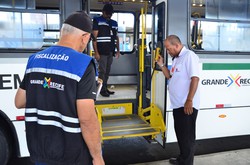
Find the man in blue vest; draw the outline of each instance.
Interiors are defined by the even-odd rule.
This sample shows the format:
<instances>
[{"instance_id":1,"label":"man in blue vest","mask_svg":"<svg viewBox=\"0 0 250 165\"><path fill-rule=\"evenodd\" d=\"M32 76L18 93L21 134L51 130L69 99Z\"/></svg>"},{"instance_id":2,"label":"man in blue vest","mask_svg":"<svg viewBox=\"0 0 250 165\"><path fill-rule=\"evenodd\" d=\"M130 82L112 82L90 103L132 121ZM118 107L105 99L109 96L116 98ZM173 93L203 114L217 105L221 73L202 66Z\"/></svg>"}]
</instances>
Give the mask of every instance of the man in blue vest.
<instances>
[{"instance_id":1,"label":"man in blue vest","mask_svg":"<svg viewBox=\"0 0 250 165\"><path fill-rule=\"evenodd\" d=\"M95 54L96 55L94 55L99 64L99 78L103 80L103 86L101 90L100 94L105 97L109 97L111 95L109 94L113 94L116 92L108 90L107 85L108 80L112 62L113 62L113 56L116 56L116 58L119 58L120 53L119 48L119 39L117 35L118 25L116 21L111 19L111 17L113 13L113 6L110 4L105 4L102 11L103 14L99 17L95 17L93 20L93 46ZM115 50L116 48L116 52L115 54Z\"/></svg>"},{"instance_id":2,"label":"man in blue vest","mask_svg":"<svg viewBox=\"0 0 250 165\"><path fill-rule=\"evenodd\" d=\"M90 17L84 12L75 12L67 18L62 26L60 39L57 45L51 47L31 55L29 58L24 77L16 94L15 101L16 108L25 108L25 118L27 142L31 160L37 165L104 165L104 162L101 151L101 146L100 125L96 114L94 102L96 98L96 69L92 58L85 54L81 53L86 47L88 43L92 29L92 22Z\"/></svg>"}]
</instances>

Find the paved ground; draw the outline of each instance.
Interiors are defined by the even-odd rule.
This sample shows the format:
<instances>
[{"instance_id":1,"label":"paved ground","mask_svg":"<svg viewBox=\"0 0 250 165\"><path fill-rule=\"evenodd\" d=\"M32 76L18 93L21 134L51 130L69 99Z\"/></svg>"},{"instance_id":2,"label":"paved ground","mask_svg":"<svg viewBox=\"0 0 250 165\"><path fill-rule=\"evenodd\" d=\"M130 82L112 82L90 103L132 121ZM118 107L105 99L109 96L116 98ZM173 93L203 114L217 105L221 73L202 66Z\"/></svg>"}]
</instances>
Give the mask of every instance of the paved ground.
<instances>
[{"instance_id":1,"label":"paved ground","mask_svg":"<svg viewBox=\"0 0 250 165\"><path fill-rule=\"evenodd\" d=\"M221 152L210 154L195 156L194 161L194 165L250 165L250 149L241 149L243 150L238 150L223 152ZM142 163L136 164L132 164L135 165L171 165L169 162L169 160L163 160L162 161L152 162Z\"/></svg>"},{"instance_id":2,"label":"paved ground","mask_svg":"<svg viewBox=\"0 0 250 165\"><path fill-rule=\"evenodd\" d=\"M158 143L149 144L144 138L140 137L139 138L117 139L104 142L103 152L106 165L123 165L143 163L146 165L145 162L154 162L153 165L157 165L155 161L163 161L161 162L157 162L167 165L166 160L172 157L176 157L179 153L177 143L166 144L166 149L162 148ZM243 160L245 159L248 161L250 158L250 135L248 136L242 136L238 137L224 138L205 140L201 140L197 141L196 154L195 161L196 165L223 165L221 162L227 162L227 165L235 165L232 155L234 155L242 160L241 163L237 163L237 165L250 165L250 163ZM15 158L7 165L33 165L28 158ZM222 153L222 156L226 159L222 159L217 163L217 155L221 154L221 152L224 152L224 157ZM238 151L243 149L249 149L249 152L244 152ZM207 154L212 154L211 157L206 157ZM216 163L212 164L212 160ZM230 152L226 152L224 151L232 151ZM247 151L243 150L241 151Z\"/></svg>"},{"instance_id":3,"label":"paved ground","mask_svg":"<svg viewBox=\"0 0 250 165\"><path fill-rule=\"evenodd\" d=\"M159 144L150 144L142 138L134 138L130 139L121 139L110 141L104 142L104 157L107 165L124 165L140 163L151 162L162 160L166 160L172 157L177 157L179 152L178 148L177 143L166 144L166 149L162 148ZM250 136L244 136L240 137L222 138L217 139L203 140L197 141L196 151L196 155L204 155L214 153L244 149L250 149ZM212 161L208 161L209 164ZM217 165L221 165L219 162ZM232 164L227 164L230 165Z\"/></svg>"}]
</instances>

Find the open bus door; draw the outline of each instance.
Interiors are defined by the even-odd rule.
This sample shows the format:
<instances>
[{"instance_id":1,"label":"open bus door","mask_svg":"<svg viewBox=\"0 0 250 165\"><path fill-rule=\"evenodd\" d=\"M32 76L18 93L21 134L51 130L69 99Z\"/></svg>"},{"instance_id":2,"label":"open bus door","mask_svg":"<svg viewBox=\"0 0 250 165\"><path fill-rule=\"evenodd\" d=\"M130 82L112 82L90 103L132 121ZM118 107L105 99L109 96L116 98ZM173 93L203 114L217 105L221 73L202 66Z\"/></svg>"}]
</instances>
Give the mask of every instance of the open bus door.
<instances>
[{"instance_id":1,"label":"open bus door","mask_svg":"<svg viewBox=\"0 0 250 165\"><path fill-rule=\"evenodd\" d=\"M101 124L101 129L102 139L105 140L133 137L137 137L141 136L156 140L160 142L160 144L165 144L165 125L163 117L163 110L164 106L157 107L159 106L155 104L154 105L155 99L151 99L149 107L142 104L145 102L145 92L143 92L146 87L144 79L145 79L145 55L146 51L145 22L145 17L142 21L142 38L138 40L138 76L137 95L136 100L115 100L97 101L96 107L98 114L98 118ZM139 1L124 2L124 6L126 2L127 3L141 4L144 3L144 7L141 10L141 15L145 16L147 12L148 6L148 1L143 2ZM151 91L151 97L156 95L158 88L154 87ZM164 102L164 97L160 97L160 101Z\"/></svg>"},{"instance_id":2,"label":"open bus door","mask_svg":"<svg viewBox=\"0 0 250 165\"><path fill-rule=\"evenodd\" d=\"M165 30L167 19L166 15L166 11L167 9L165 1L161 0L157 0L153 3L152 8L152 16L153 20L152 33L152 41L153 53L154 51L152 58L152 70L151 91L151 104L156 106L160 108L162 115L163 113L164 124L166 120L167 94L167 82L165 77L162 73L161 70L154 60L155 59L156 60L159 55L163 56L165 61L165 64L167 64L167 58L166 51L164 51L164 49L163 42L166 37ZM158 136L155 139L165 147L166 139L165 133L163 137Z\"/></svg>"}]
</instances>

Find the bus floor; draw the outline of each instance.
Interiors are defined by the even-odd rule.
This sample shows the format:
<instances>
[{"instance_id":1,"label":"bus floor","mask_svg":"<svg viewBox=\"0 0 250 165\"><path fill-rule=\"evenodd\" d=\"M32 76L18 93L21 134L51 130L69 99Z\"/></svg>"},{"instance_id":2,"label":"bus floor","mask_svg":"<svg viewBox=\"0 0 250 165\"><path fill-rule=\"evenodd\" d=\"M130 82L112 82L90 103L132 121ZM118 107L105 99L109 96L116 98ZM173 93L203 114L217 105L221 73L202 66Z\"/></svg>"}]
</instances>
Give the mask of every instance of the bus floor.
<instances>
[{"instance_id":1,"label":"bus floor","mask_svg":"<svg viewBox=\"0 0 250 165\"><path fill-rule=\"evenodd\" d=\"M168 159L174 157L178 156L179 151L177 143L167 143L164 149L159 143L150 143L142 137L137 137L133 138L129 138L109 140L103 142L103 154L106 165L130 165L134 164L143 165L168 165ZM204 140L197 140L194 165L250 165L250 135L246 136L240 136L225 138L219 138ZM13 158L8 165L33 165L29 158Z\"/></svg>"},{"instance_id":2,"label":"bus floor","mask_svg":"<svg viewBox=\"0 0 250 165\"><path fill-rule=\"evenodd\" d=\"M104 97L100 95L97 97L97 101L101 101L114 100L119 100L132 99L136 99L137 86L135 85L111 85L109 88L110 91L114 91L115 93L114 95L110 95L110 97Z\"/></svg>"},{"instance_id":3,"label":"bus floor","mask_svg":"<svg viewBox=\"0 0 250 165\"><path fill-rule=\"evenodd\" d=\"M100 95L97 97L97 101L104 101L115 100L113 101L118 100L124 100L128 99L126 100L136 99L137 87L138 86L134 85L123 84L121 85L112 85L107 88L111 91L114 91L115 93L114 95L110 95L110 97L104 97ZM146 96L149 100L150 96L150 90L146 90Z\"/></svg>"}]
</instances>

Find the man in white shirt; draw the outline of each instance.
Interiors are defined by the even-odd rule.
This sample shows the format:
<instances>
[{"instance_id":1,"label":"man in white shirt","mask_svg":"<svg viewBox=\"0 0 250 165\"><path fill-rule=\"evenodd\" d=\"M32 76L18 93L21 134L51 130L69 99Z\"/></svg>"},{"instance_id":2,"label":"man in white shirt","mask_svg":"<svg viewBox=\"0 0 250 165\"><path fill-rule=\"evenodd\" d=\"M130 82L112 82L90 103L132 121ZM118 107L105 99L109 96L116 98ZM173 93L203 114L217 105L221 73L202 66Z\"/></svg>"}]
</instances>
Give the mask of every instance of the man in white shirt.
<instances>
[{"instance_id":1,"label":"man in white shirt","mask_svg":"<svg viewBox=\"0 0 250 165\"><path fill-rule=\"evenodd\" d=\"M180 154L178 158L171 158L170 161L171 164L186 165L193 165L194 153L195 152L196 120L198 112L200 100L199 89L199 59L197 55L192 51L183 46L178 36L174 35L169 35L164 42L164 46L165 46L168 53L173 59L172 66L170 70L164 65L163 58L161 57L157 60L157 64L161 67L162 71L165 76L169 81L170 106L173 110L174 123L175 131L179 146L180 150Z\"/></svg>"}]
</instances>

